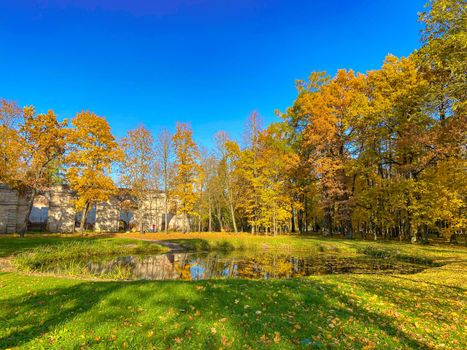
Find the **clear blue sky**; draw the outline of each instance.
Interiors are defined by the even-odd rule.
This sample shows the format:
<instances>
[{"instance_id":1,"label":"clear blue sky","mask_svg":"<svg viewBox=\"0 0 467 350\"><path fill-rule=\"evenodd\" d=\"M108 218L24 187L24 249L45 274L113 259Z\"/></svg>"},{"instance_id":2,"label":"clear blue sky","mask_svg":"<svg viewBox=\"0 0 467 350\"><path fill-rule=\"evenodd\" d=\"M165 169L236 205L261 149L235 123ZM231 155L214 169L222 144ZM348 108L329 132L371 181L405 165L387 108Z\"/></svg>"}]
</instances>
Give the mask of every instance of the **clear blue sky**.
<instances>
[{"instance_id":1,"label":"clear blue sky","mask_svg":"<svg viewBox=\"0 0 467 350\"><path fill-rule=\"evenodd\" d=\"M0 0L0 97L17 101L20 105L33 104L40 113L52 108L62 118L71 117L78 111L85 109L106 116L117 136L142 123L155 132L162 126L173 128L176 121L191 122L197 141L209 146L213 134L221 128L237 138L241 133L246 119L252 110L257 110L266 124L275 120L274 109L284 110L295 98L294 80L307 77L313 70L325 70L332 74L339 68L350 68L363 72L380 67L386 54L407 55L419 46L420 25L417 21L417 12L422 11L425 0L355 0L351 1L323 0L126 0Z\"/></svg>"}]
</instances>

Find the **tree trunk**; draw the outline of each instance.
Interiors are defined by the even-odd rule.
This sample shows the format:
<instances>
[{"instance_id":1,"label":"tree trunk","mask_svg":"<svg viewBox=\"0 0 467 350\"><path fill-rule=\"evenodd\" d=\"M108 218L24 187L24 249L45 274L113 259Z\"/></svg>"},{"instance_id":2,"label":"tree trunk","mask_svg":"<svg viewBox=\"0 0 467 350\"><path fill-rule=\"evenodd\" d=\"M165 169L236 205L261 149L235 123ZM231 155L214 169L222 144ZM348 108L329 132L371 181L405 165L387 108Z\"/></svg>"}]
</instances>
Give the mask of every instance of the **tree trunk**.
<instances>
[{"instance_id":1,"label":"tree trunk","mask_svg":"<svg viewBox=\"0 0 467 350\"><path fill-rule=\"evenodd\" d=\"M30 196L28 199L28 201L27 205L28 205L26 213L22 227L20 231L20 237L24 237L25 234L28 228L29 219L33 206L34 201L36 194L36 189L32 189Z\"/></svg>"},{"instance_id":2,"label":"tree trunk","mask_svg":"<svg viewBox=\"0 0 467 350\"><path fill-rule=\"evenodd\" d=\"M209 232L212 232L212 214L211 203L209 200L209 211L208 216L209 214L208 223L208 228Z\"/></svg>"},{"instance_id":3,"label":"tree trunk","mask_svg":"<svg viewBox=\"0 0 467 350\"><path fill-rule=\"evenodd\" d=\"M295 223L295 211L293 207L291 209L291 232L294 233L296 232Z\"/></svg>"},{"instance_id":4,"label":"tree trunk","mask_svg":"<svg viewBox=\"0 0 467 350\"><path fill-rule=\"evenodd\" d=\"M274 202L273 220L273 236L276 236L277 232L276 219L276 202Z\"/></svg>"},{"instance_id":5,"label":"tree trunk","mask_svg":"<svg viewBox=\"0 0 467 350\"><path fill-rule=\"evenodd\" d=\"M324 217L323 228L324 234L325 236L330 235L332 236L332 223L331 208L328 206L327 205L324 209Z\"/></svg>"},{"instance_id":6,"label":"tree trunk","mask_svg":"<svg viewBox=\"0 0 467 350\"><path fill-rule=\"evenodd\" d=\"M80 225L80 234L83 235L84 233L85 226L87 217L87 215L89 208L89 203L88 203L83 207L81 220Z\"/></svg>"},{"instance_id":7,"label":"tree trunk","mask_svg":"<svg viewBox=\"0 0 467 350\"><path fill-rule=\"evenodd\" d=\"M184 215L186 219L185 222L189 223L187 224L189 225L185 225L185 232L183 233L187 233L191 232L192 228L191 225L192 227L192 220L191 216L186 213Z\"/></svg>"},{"instance_id":8,"label":"tree trunk","mask_svg":"<svg viewBox=\"0 0 467 350\"><path fill-rule=\"evenodd\" d=\"M352 223L350 219L346 219L345 222L345 230L346 238L351 239L353 239L353 232Z\"/></svg>"},{"instance_id":9,"label":"tree trunk","mask_svg":"<svg viewBox=\"0 0 467 350\"><path fill-rule=\"evenodd\" d=\"M138 208L139 213L140 229L140 233L143 234L144 234L144 229L143 216L143 212L141 203L139 203Z\"/></svg>"},{"instance_id":10,"label":"tree trunk","mask_svg":"<svg viewBox=\"0 0 467 350\"><path fill-rule=\"evenodd\" d=\"M232 203L230 200L230 208L232 220L234 228L234 232L237 233L238 233L236 222L234 208Z\"/></svg>"},{"instance_id":11,"label":"tree trunk","mask_svg":"<svg viewBox=\"0 0 467 350\"><path fill-rule=\"evenodd\" d=\"M351 210L349 202L349 195L346 190L343 196L344 206L344 220L343 225L344 233L346 238L351 239L353 238L353 232L351 216Z\"/></svg>"},{"instance_id":12,"label":"tree trunk","mask_svg":"<svg viewBox=\"0 0 467 350\"><path fill-rule=\"evenodd\" d=\"M222 214L220 204L218 207L217 205L216 212L217 212L216 216L219 222L220 230L220 232L224 232L224 230L222 218Z\"/></svg>"},{"instance_id":13,"label":"tree trunk","mask_svg":"<svg viewBox=\"0 0 467 350\"><path fill-rule=\"evenodd\" d=\"M168 203L167 194L166 192L165 199L165 221L164 226L166 227L164 227L166 235L168 232Z\"/></svg>"},{"instance_id":14,"label":"tree trunk","mask_svg":"<svg viewBox=\"0 0 467 350\"><path fill-rule=\"evenodd\" d=\"M302 234L304 233L303 224L303 211L301 208L297 213L297 221L298 225L299 233Z\"/></svg>"},{"instance_id":15,"label":"tree trunk","mask_svg":"<svg viewBox=\"0 0 467 350\"><path fill-rule=\"evenodd\" d=\"M457 233L455 232L450 235L449 243L452 244L456 244L456 245L458 244L457 237Z\"/></svg>"}]
</instances>

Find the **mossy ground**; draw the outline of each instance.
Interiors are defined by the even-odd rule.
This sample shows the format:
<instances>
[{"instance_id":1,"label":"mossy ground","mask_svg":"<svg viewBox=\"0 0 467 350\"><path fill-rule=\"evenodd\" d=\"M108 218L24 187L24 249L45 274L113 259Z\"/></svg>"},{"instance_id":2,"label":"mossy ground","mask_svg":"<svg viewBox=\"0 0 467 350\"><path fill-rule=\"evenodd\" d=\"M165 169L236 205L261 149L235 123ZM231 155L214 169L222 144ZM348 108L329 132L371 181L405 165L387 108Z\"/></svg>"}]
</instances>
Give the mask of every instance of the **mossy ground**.
<instances>
[{"instance_id":1,"label":"mossy ground","mask_svg":"<svg viewBox=\"0 0 467 350\"><path fill-rule=\"evenodd\" d=\"M467 349L465 337L466 325L467 252L465 248L445 246L420 246L397 243L377 243L282 236L277 238L205 234L173 235L167 237L193 248L254 249L297 249L311 254L329 249L340 254L359 254L368 247L443 264L413 275L328 275L289 280L213 280L192 282L170 281L104 282L22 274L18 272L0 272L0 348L32 348L169 349L256 349L335 348L339 349L426 348ZM0 238L0 256L7 257L21 251L46 244L61 245L64 238L55 237ZM156 235L145 235L146 239L161 239ZM81 239L72 237L65 240Z\"/></svg>"}]
</instances>

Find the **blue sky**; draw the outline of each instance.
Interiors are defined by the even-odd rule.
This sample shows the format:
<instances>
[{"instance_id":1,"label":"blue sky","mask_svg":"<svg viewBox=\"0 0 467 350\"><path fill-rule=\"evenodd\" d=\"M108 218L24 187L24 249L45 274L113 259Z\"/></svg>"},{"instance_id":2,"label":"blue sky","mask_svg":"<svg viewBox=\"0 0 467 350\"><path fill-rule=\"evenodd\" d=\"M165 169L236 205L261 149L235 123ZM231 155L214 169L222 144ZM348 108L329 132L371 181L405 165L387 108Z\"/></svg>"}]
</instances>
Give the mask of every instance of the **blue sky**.
<instances>
[{"instance_id":1,"label":"blue sky","mask_svg":"<svg viewBox=\"0 0 467 350\"><path fill-rule=\"evenodd\" d=\"M378 68L388 52L403 57L419 46L419 33L421 26L417 21L417 12L422 11L425 0L357 0L353 1L275 0L127 0L35 0L0 0L0 97L16 101L21 105L34 105L40 113L52 108L62 118L70 118L78 111L85 109L107 117L115 134L120 137L128 130L142 123L156 133L163 126L172 129L177 121L191 122L198 143L209 146L215 131L225 130L235 137L240 137L246 119L253 110L257 110L265 124L276 120L274 109L284 110L292 103L296 95L294 80L308 77L311 71L324 70L333 75L338 68L349 68L362 72Z\"/></svg>"}]
</instances>

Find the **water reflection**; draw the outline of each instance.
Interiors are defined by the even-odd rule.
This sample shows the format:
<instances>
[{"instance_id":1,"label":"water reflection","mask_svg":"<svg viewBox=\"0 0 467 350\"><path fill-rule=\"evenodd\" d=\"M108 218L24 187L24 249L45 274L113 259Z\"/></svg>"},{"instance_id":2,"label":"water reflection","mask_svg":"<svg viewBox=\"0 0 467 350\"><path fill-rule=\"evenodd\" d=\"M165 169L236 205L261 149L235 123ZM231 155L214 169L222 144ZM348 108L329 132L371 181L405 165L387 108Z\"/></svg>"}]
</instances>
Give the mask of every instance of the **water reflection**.
<instances>
[{"instance_id":1,"label":"water reflection","mask_svg":"<svg viewBox=\"0 0 467 350\"><path fill-rule=\"evenodd\" d=\"M393 260L369 258L365 257L351 258L332 256L301 257L286 255L265 254L250 256L235 256L201 253L180 253L149 256L128 256L115 258L111 260L88 262L85 267L93 275L101 275L113 276L120 279L127 279L136 280L140 279L157 280L192 280L222 278L244 278L255 279L288 278L313 275L349 273L378 273L382 274L399 273L407 274L421 271L425 268L419 265Z\"/></svg>"}]
</instances>

